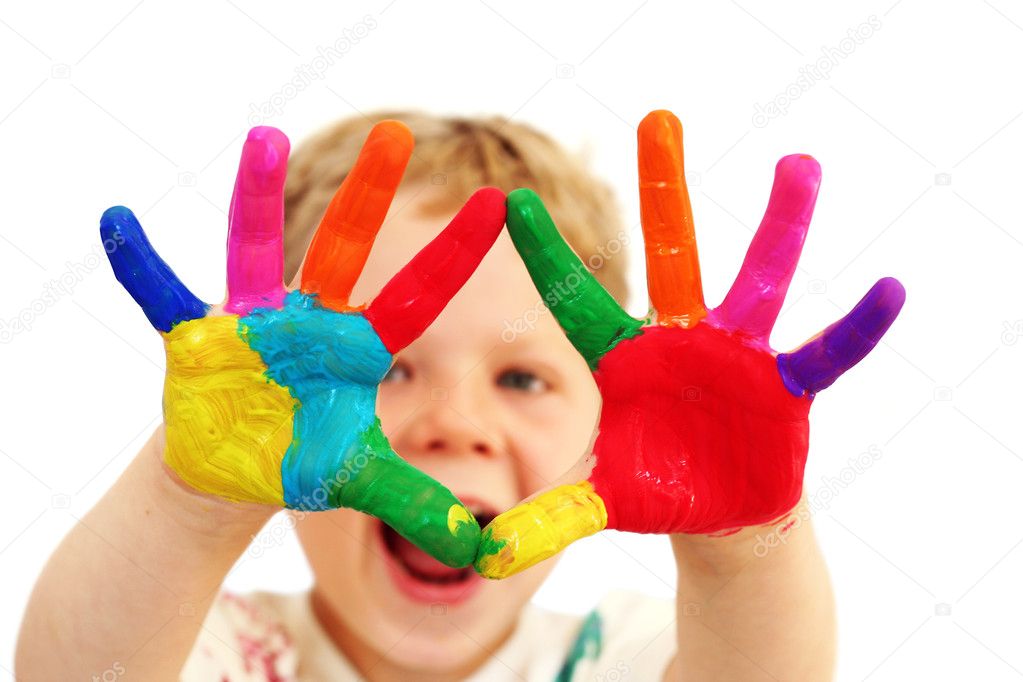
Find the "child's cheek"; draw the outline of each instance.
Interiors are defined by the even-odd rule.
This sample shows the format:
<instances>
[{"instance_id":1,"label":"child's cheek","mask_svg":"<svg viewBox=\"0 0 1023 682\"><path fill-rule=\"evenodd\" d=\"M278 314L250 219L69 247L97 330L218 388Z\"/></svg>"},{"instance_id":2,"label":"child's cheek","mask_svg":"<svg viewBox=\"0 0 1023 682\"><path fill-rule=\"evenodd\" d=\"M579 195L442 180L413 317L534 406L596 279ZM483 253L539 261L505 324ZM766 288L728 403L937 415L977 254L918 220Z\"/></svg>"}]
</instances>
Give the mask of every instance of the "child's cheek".
<instances>
[{"instance_id":1,"label":"child's cheek","mask_svg":"<svg viewBox=\"0 0 1023 682\"><path fill-rule=\"evenodd\" d=\"M418 408L422 407L424 400L429 399L429 392L424 392L420 387L408 382L391 383L385 382L380 385L377 397L377 414L381 421L385 433L391 433L391 429L406 423Z\"/></svg>"},{"instance_id":2,"label":"child's cheek","mask_svg":"<svg viewBox=\"0 0 1023 682\"><path fill-rule=\"evenodd\" d=\"M509 432L514 441L512 450L518 459L522 485L530 494L551 485L572 468L588 451L599 414L599 397L594 389L592 394L580 392L568 396L555 392L517 401L512 408L515 416Z\"/></svg>"},{"instance_id":3,"label":"child's cheek","mask_svg":"<svg viewBox=\"0 0 1023 682\"><path fill-rule=\"evenodd\" d=\"M540 429L528 430L524 429L519 431L519 441L512 451L516 453L516 469L520 478L519 487L524 497L554 485L564 475L573 468L584 454L589 442L589 433L568 435L555 429L544 430Z\"/></svg>"}]
</instances>

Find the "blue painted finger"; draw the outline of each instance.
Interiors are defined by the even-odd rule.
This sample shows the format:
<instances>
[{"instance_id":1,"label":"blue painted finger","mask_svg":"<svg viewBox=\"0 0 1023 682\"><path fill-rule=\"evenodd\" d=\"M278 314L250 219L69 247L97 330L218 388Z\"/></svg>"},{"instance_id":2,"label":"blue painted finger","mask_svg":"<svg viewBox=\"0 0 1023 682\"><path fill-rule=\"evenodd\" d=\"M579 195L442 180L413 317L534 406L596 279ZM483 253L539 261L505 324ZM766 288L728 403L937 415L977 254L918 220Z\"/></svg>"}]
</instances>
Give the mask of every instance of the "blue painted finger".
<instances>
[{"instance_id":1,"label":"blue painted finger","mask_svg":"<svg viewBox=\"0 0 1023 682\"><path fill-rule=\"evenodd\" d=\"M848 314L794 352L779 355L777 359L780 374L788 390L798 396L807 395L812 396L832 384L836 379L861 360L872 350L895 320L905 300L905 290L895 278L883 278L876 283Z\"/></svg>"},{"instance_id":2,"label":"blue painted finger","mask_svg":"<svg viewBox=\"0 0 1023 682\"><path fill-rule=\"evenodd\" d=\"M207 308L178 278L152 247L134 214L124 206L114 206L105 211L100 222L100 232L115 276L141 308L153 326L163 332L168 332L176 323L205 316Z\"/></svg>"}]
</instances>

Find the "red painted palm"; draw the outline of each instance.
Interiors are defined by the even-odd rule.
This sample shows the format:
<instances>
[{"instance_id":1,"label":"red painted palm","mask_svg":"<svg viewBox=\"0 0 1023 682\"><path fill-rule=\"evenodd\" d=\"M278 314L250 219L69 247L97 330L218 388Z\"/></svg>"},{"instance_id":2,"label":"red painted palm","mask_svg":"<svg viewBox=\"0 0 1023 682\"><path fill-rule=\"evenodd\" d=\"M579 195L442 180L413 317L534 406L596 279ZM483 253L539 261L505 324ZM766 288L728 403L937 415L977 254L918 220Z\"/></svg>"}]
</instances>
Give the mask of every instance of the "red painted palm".
<instances>
[{"instance_id":1,"label":"red painted palm","mask_svg":"<svg viewBox=\"0 0 1023 682\"><path fill-rule=\"evenodd\" d=\"M637 320L626 313L585 269L560 236L538 197L526 189L509 194L507 225L537 287L572 343L589 363L604 401L593 447L563 481L496 518L485 530L476 568L487 577L503 578L547 558L577 539L606 528L647 533L716 533L769 522L787 514L799 500L808 447L808 415L813 396L864 357L893 322L905 298L901 285L893 279L881 279L848 315L792 353L777 354L767 343L797 264L821 181L819 164L807 155L791 155L779 161L768 208L736 280L722 304L711 310L705 308L690 203L684 179L681 124L669 111L651 113L639 127L640 198L653 320Z\"/></svg>"}]
</instances>

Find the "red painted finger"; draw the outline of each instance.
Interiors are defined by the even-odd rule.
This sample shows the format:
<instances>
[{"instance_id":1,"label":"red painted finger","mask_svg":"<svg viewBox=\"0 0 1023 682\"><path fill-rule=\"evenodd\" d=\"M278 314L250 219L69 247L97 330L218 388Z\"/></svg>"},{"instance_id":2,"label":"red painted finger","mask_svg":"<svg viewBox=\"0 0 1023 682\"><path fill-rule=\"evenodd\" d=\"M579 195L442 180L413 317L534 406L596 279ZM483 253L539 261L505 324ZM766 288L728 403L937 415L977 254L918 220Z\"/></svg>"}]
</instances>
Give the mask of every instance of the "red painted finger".
<instances>
[{"instance_id":1,"label":"red painted finger","mask_svg":"<svg viewBox=\"0 0 1023 682\"><path fill-rule=\"evenodd\" d=\"M505 222L505 194L496 188L482 188L472 196L444 230L425 247L399 272L387 283L365 312L365 316L373 325L390 353L396 353L417 338L437 316L472 274L495 241Z\"/></svg>"}]
</instances>

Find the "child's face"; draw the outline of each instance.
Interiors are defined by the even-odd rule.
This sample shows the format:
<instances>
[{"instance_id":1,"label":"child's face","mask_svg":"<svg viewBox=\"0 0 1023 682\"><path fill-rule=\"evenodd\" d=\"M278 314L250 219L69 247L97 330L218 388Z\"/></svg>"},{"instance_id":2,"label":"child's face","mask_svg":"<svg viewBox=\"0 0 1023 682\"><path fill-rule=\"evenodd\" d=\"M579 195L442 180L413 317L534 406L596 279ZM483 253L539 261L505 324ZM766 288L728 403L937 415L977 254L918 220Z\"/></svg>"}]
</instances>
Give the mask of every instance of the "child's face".
<instances>
[{"instance_id":1,"label":"child's face","mask_svg":"<svg viewBox=\"0 0 1023 682\"><path fill-rule=\"evenodd\" d=\"M599 409L599 397L586 364L573 349L541 301L507 234L502 234L479 268L424 335L399 354L379 393L378 413L392 445L406 460L443 483L476 513L481 526L525 497L550 484L573 465L589 444ZM305 515L297 530L314 573L319 614L350 656L364 668L381 660L415 669L457 671L488 657L514 625L520 611L552 568L550 561L501 582L484 581L470 569L451 570L428 557L374 518L347 509ZM398 192L352 300L366 301L446 224L447 218L421 213L421 205L437 196L438 188L422 184Z\"/></svg>"}]
</instances>

